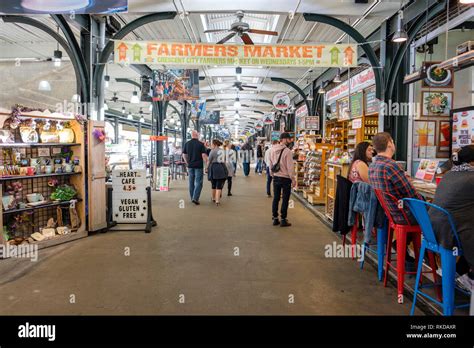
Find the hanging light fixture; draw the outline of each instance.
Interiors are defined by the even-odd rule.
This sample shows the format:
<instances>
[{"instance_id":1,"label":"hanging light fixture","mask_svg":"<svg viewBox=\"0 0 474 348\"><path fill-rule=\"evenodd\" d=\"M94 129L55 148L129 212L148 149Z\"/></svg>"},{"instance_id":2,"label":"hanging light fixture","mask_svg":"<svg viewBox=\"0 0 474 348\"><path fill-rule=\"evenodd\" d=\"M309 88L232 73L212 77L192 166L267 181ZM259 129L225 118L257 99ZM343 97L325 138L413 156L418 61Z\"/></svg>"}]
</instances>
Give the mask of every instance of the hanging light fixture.
<instances>
[{"instance_id":1,"label":"hanging light fixture","mask_svg":"<svg viewBox=\"0 0 474 348\"><path fill-rule=\"evenodd\" d=\"M107 88L109 87L110 76L109 75L105 75L104 78L104 87Z\"/></svg>"},{"instance_id":2,"label":"hanging light fixture","mask_svg":"<svg viewBox=\"0 0 474 348\"><path fill-rule=\"evenodd\" d=\"M126 107L122 106L122 114L125 114L126 109L124 108Z\"/></svg>"},{"instance_id":3,"label":"hanging light fixture","mask_svg":"<svg viewBox=\"0 0 474 348\"><path fill-rule=\"evenodd\" d=\"M408 36L404 28L403 21L403 12L401 9L398 13L397 24L397 29L392 39L392 42L400 43L404 42L408 40Z\"/></svg>"},{"instance_id":4,"label":"hanging light fixture","mask_svg":"<svg viewBox=\"0 0 474 348\"><path fill-rule=\"evenodd\" d=\"M51 91L51 86L49 82L50 81L45 80L41 80L39 83L38 88L39 91Z\"/></svg>"},{"instance_id":5,"label":"hanging light fixture","mask_svg":"<svg viewBox=\"0 0 474 348\"><path fill-rule=\"evenodd\" d=\"M143 116L141 116L140 121L140 123L145 123L145 120Z\"/></svg>"},{"instance_id":6,"label":"hanging light fixture","mask_svg":"<svg viewBox=\"0 0 474 348\"><path fill-rule=\"evenodd\" d=\"M138 96L138 92L136 91L134 91L130 100L130 103L134 104L138 104L140 101Z\"/></svg>"},{"instance_id":7,"label":"hanging light fixture","mask_svg":"<svg viewBox=\"0 0 474 348\"><path fill-rule=\"evenodd\" d=\"M107 104L108 103L104 102L104 106L103 107L104 111L107 111L109 109Z\"/></svg>"},{"instance_id":8,"label":"hanging light fixture","mask_svg":"<svg viewBox=\"0 0 474 348\"><path fill-rule=\"evenodd\" d=\"M242 68L240 67L236 67L236 77L238 81L241 81Z\"/></svg>"},{"instance_id":9,"label":"hanging light fixture","mask_svg":"<svg viewBox=\"0 0 474 348\"><path fill-rule=\"evenodd\" d=\"M337 72L335 78L333 80L334 83L339 83L341 82L340 69L339 67L337 70Z\"/></svg>"},{"instance_id":10,"label":"hanging light fixture","mask_svg":"<svg viewBox=\"0 0 474 348\"><path fill-rule=\"evenodd\" d=\"M240 108L241 106L240 100L238 96L235 100L234 105L235 108Z\"/></svg>"},{"instance_id":11,"label":"hanging light fixture","mask_svg":"<svg viewBox=\"0 0 474 348\"><path fill-rule=\"evenodd\" d=\"M129 112L127 116L128 121L129 120L133 120L133 116L129 110Z\"/></svg>"},{"instance_id":12,"label":"hanging light fixture","mask_svg":"<svg viewBox=\"0 0 474 348\"><path fill-rule=\"evenodd\" d=\"M169 119L169 124L172 125L175 123L175 119L174 118L170 118L172 119Z\"/></svg>"},{"instance_id":13,"label":"hanging light fixture","mask_svg":"<svg viewBox=\"0 0 474 348\"><path fill-rule=\"evenodd\" d=\"M323 86L321 85L322 86L318 89L318 93L321 94L325 94L326 92Z\"/></svg>"},{"instance_id":14,"label":"hanging light fixture","mask_svg":"<svg viewBox=\"0 0 474 348\"><path fill-rule=\"evenodd\" d=\"M53 53L53 57L52 59L54 67L59 67L61 66L62 58L62 52L59 48L59 43L57 43L57 48ZM58 25L57 29L58 35L59 33L59 27Z\"/></svg>"},{"instance_id":15,"label":"hanging light fixture","mask_svg":"<svg viewBox=\"0 0 474 348\"><path fill-rule=\"evenodd\" d=\"M237 120L235 120L233 124L236 126L239 126L240 122Z\"/></svg>"}]
</instances>

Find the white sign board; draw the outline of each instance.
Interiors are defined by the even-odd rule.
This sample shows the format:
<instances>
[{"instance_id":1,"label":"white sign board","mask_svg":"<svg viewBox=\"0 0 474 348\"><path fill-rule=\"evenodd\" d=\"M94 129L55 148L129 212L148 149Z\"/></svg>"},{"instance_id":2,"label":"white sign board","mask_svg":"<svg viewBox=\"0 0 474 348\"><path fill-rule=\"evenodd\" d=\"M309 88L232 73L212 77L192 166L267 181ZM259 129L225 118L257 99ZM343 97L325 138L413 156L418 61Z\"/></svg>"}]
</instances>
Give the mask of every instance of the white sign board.
<instances>
[{"instance_id":1,"label":"white sign board","mask_svg":"<svg viewBox=\"0 0 474 348\"><path fill-rule=\"evenodd\" d=\"M279 92L274 95L273 98L272 103L273 101L273 106L278 110L285 110L289 108L291 100L288 94L284 92Z\"/></svg>"},{"instance_id":2,"label":"white sign board","mask_svg":"<svg viewBox=\"0 0 474 348\"><path fill-rule=\"evenodd\" d=\"M147 193L146 189L148 185L147 186L146 169L138 169L136 170L114 170L112 174L113 198L112 207L113 205L113 220L119 223L147 223L148 210Z\"/></svg>"},{"instance_id":3,"label":"white sign board","mask_svg":"<svg viewBox=\"0 0 474 348\"><path fill-rule=\"evenodd\" d=\"M169 167L161 167L159 173L160 173L159 177L158 186L159 191L169 191Z\"/></svg>"}]
</instances>

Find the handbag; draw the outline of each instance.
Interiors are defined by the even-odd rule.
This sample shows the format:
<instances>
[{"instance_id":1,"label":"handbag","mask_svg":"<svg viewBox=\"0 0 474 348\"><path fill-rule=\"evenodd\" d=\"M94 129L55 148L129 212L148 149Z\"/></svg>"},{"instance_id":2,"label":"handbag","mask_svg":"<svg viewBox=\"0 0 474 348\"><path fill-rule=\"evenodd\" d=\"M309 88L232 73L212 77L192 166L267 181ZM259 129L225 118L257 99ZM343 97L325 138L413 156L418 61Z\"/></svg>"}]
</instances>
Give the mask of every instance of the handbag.
<instances>
[{"instance_id":1,"label":"handbag","mask_svg":"<svg viewBox=\"0 0 474 348\"><path fill-rule=\"evenodd\" d=\"M285 149L283 149L280 153L280 155L279 155L277 163L274 164L271 169L272 173L276 173L280 171L280 161L283 153Z\"/></svg>"}]
</instances>

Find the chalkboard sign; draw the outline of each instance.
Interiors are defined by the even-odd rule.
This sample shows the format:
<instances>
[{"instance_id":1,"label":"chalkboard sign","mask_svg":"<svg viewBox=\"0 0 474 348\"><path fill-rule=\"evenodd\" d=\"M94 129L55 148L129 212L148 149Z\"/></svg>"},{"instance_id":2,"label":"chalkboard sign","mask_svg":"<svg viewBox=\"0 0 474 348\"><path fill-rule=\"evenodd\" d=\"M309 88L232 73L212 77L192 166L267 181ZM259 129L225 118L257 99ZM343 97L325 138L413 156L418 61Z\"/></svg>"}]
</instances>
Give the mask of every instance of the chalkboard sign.
<instances>
[{"instance_id":1,"label":"chalkboard sign","mask_svg":"<svg viewBox=\"0 0 474 348\"><path fill-rule=\"evenodd\" d=\"M115 170L112 172L113 200L113 213L114 221L121 223L146 223L148 215L147 209L148 209L147 193L146 188L147 187L146 170L138 169L140 170Z\"/></svg>"},{"instance_id":2,"label":"chalkboard sign","mask_svg":"<svg viewBox=\"0 0 474 348\"><path fill-rule=\"evenodd\" d=\"M351 117L353 118L357 118L363 116L363 94L362 92L358 92L358 93L351 95L350 104L351 102Z\"/></svg>"},{"instance_id":3,"label":"chalkboard sign","mask_svg":"<svg viewBox=\"0 0 474 348\"><path fill-rule=\"evenodd\" d=\"M376 97L376 89L374 85L373 87L367 88L365 91L365 115L373 114L379 112L379 102Z\"/></svg>"},{"instance_id":4,"label":"chalkboard sign","mask_svg":"<svg viewBox=\"0 0 474 348\"><path fill-rule=\"evenodd\" d=\"M340 120L345 120L349 119L349 116L348 112L349 108L349 100L348 96L337 101L337 118Z\"/></svg>"},{"instance_id":5,"label":"chalkboard sign","mask_svg":"<svg viewBox=\"0 0 474 348\"><path fill-rule=\"evenodd\" d=\"M308 130L319 130L319 116L309 116L305 117L305 129Z\"/></svg>"}]
</instances>

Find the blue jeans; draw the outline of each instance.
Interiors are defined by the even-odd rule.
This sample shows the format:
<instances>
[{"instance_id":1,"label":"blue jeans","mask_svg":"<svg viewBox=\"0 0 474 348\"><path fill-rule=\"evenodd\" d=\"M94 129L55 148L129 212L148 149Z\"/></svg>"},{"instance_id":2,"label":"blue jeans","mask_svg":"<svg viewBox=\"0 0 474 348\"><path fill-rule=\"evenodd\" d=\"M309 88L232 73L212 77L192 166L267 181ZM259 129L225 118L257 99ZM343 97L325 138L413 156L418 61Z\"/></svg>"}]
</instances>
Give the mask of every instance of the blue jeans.
<instances>
[{"instance_id":1,"label":"blue jeans","mask_svg":"<svg viewBox=\"0 0 474 348\"><path fill-rule=\"evenodd\" d=\"M250 172L250 163L246 163L244 162L242 163L243 167L243 171L245 176L248 176Z\"/></svg>"},{"instance_id":2,"label":"blue jeans","mask_svg":"<svg viewBox=\"0 0 474 348\"><path fill-rule=\"evenodd\" d=\"M189 178L189 191L191 199L195 201L199 201L200 196L203 184L203 168L188 168Z\"/></svg>"},{"instance_id":3,"label":"blue jeans","mask_svg":"<svg viewBox=\"0 0 474 348\"><path fill-rule=\"evenodd\" d=\"M257 160L256 166L255 173L262 173L263 167L263 159L259 158Z\"/></svg>"},{"instance_id":4,"label":"blue jeans","mask_svg":"<svg viewBox=\"0 0 474 348\"><path fill-rule=\"evenodd\" d=\"M271 187L272 179L273 179L270 173L269 167L267 167L267 172L266 177L267 175L266 185L267 195L270 196L271 194Z\"/></svg>"}]
</instances>

